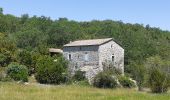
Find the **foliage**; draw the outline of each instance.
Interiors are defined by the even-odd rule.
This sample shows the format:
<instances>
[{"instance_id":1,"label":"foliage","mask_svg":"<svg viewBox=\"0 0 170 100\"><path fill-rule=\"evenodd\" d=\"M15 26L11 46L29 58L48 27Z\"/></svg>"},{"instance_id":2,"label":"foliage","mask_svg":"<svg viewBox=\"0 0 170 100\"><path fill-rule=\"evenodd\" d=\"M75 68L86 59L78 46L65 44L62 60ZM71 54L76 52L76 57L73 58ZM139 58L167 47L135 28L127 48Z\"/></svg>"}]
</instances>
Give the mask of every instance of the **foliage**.
<instances>
[{"instance_id":1,"label":"foliage","mask_svg":"<svg viewBox=\"0 0 170 100\"><path fill-rule=\"evenodd\" d=\"M28 70L26 66L18 64L19 63L12 63L8 65L7 71L7 75L16 81L20 81L27 82L28 80Z\"/></svg>"},{"instance_id":2,"label":"foliage","mask_svg":"<svg viewBox=\"0 0 170 100\"><path fill-rule=\"evenodd\" d=\"M114 42L115 41L121 45L125 50L125 65L129 65L132 62L139 62L144 63L145 59L156 54L166 58L169 58L170 52L169 54L170 49L169 44L170 36L168 31L163 31L157 28L153 28L148 25L146 27L142 25L138 24L130 24L128 23L126 24L120 21L115 21L109 20L99 21L95 20L88 22L83 22L69 21L69 20L65 18L61 18L57 20L54 21L47 17L42 16L40 17L35 16L31 17L30 18L28 14L25 14L20 17L19 18L11 15L2 15L4 14L0 15L1 19L0 20L0 32L4 32L7 33L8 39L12 40L18 47L19 48L26 48L32 50L43 44L47 45L47 49L49 47L60 47L60 48L65 44L71 41L73 41L79 39L105 38L107 37L114 38ZM124 70L127 72L129 67L126 67L128 68Z\"/></svg>"},{"instance_id":3,"label":"foliage","mask_svg":"<svg viewBox=\"0 0 170 100\"><path fill-rule=\"evenodd\" d=\"M2 66L2 68L0 68L0 81L2 81L5 77L5 70Z\"/></svg>"},{"instance_id":4,"label":"foliage","mask_svg":"<svg viewBox=\"0 0 170 100\"><path fill-rule=\"evenodd\" d=\"M56 62L55 60L54 62L54 59L52 57L48 56L41 56L38 60L36 66L36 73L35 77L38 82L48 84L60 84L66 81L66 77L67 79L66 75L67 69L66 71L67 67L67 63L62 57L58 57Z\"/></svg>"},{"instance_id":5,"label":"foliage","mask_svg":"<svg viewBox=\"0 0 170 100\"><path fill-rule=\"evenodd\" d=\"M145 26L140 24L136 24L124 23L121 21L104 20L102 21L95 20L86 22L80 22L69 20L66 18L60 18L56 20L52 20L48 17L42 16L39 17L35 16L30 17L28 14L25 14L20 17L16 17L12 15L8 14L3 14L3 9L0 8L0 66L5 67L12 62L18 62L27 66L30 74L30 69L35 68L36 63L39 56L43 56L48 55L48 48L54 47L55 48L62 48L64 44L68 43L71 41L83 39L109 38L113 38L115 42L116 42L125 49L125 73L134 78L137 82L139 89L143 85L144 77L144 73L145 68L143 67L145 63L147 58L158 55L164 60L164 63L168 64L170 60L170 31L164 31L158 28L151 27L148 25ZM119 71L115 71L114 69L108 73L114 72L115 74L119 75ZM21 53L21 57L17 55L18 52Z\"/></svg>"},{"instance_id":6,"label":"foliage","mask_svg":"<svg viewBox=\"0 0 170 100\"><path fill-rule=\"evenodd\" d=\"M0 14L3 14L3 10L4 9L0 8Z\"/></svg>"},{"instance_id":7,"label":"foliage","mask_svg":"<svg viewBox=\"0 0 170 100\"><path fill-rule=\"evenodd\" d=\"M1 67L0 70L0 81L3 82L7 82L12 81L11 77L7 76L6 73L7 68L5 67Z\"/></svg>"},{"instance_id":8,"label":"foliage","mask_svg":"<svg viewBox=\"0 0 170 100\"><path fill-rule=\"evenodd\" d=\"M57 47L62 47L63 45L64 44L74 40L81 39L99 38L112 37L117 42L124 47L126 51L125 56L125 61L127 65L130 61L135 61L139 59L141 59L141 60L158 53L162 56L167 56L168 50L170 49L168 45L169 45L169 42L170 36L168 31L163 31L157 28L153 28L148 26L148 24L146 28L142 25L138 24L130 24L128 23L126 24L120 21L115 21L109 20L99 21L95 20L90 22L83 22L69 21L69 20L65 18L61 18L58 20L52 21L50 18L42 16L40 17L35 16L31 17L27 14L22 15L20 18L9 15L3 15L2 13L0 23L0 32L9 32L10 39L15 40L18 47L22 48L26 48L31 47L29 48L33 49L43 41L44 44L46 40L48 46ZM167 53L164 53L165 49ZM13 36L10 35L13 34Z\"/></svg>"},{"instance_id":9,"label":"foliage","mask_svg":"<svg viewBox=\"0 0 170 100\"><path fill-rule=\"evenodd\" d=\"M36 47L42 42L46 42L42 39L46 37L42 37L43 35L40 31L36 29L31 29L33 30L21 31L14 34L15 40L18 47L21 48L31 49Z\"/></svg>"},{"instance_id":10,"label":"foliage","mask_svg":"<svg viewBox=\"0 0 170 100\"><path fill-rule=\"evenodd\" d=\"M86 79L86 80L77 81L71 80L71 82L67 84L70 85L76 85L84 87L85 86L92 86L88 83L90 82Z\"/></svg>"},{"instance_id":11,"label":"foliage","mask_svg":"<svg viewBox=\"0 0 170 100\"><path fill-rule=\"evenodd\" d=\"M114 67L112 63L108 63L107 62L103 63L103 72L100 72L99 75L98 73L94 79L94 86L99 87L106 87L111 88L112 86L109 86L109 85L113 84L113 86L114 87L118 87L116 86L121 85L126 88L131 88L135 86L135 83L131 80L130 79L130 78L123 76L122 75L121 71L115 67Z\"/></svg>"},{"instance_id":12,"label":"foliage","mask_svg":"<svg viewBox=\"0 0 170 100\"><path fill-rule=\"evenodd\" d=\"M8 57L3 54L0 54L0 66L2 66L6 65L6 62L8 58L6 58Z\"/></svg>"},{"instance_id":13,"label":"foliage","mask_svg":"<svg viewBox=\"0 0 170 100\"><path fill-rule=\"evenodd\" d=\"M133 67L131 70L133 71L131 72L133 76L132 76L136 81L138 88L139 91L142 91L142 88L144 84L145 80L146 72L146 68L142 65L144 64L138 64L134 62L129 65Z\"/></svg>"},{"instance_id":14,"label":"foliage","mask_svg":"<svg viewBox=\"0 0 170 100\"><path fill-rule=\"evenodd\" d=\"M119 82L123 87L127 88L131 88L135 86L135 83L131 80L129 80L131 79L125 76L119 76L118 78Z\"/></svg>"},{"instance_id":15,"label":"foliage","mask_svg":"<svg viewBox=\"0 0 170 100\"><path fill-rule=\"evenodd\" d=\"M30 52L26 50L19 50L17 53L17 60L19 63L24 65L27 66L29 72L29 76L30 75L35 73L35 69L36 61L38 58L39 54L38 54L34 52Z\"/></svg>"},{"instance_id":16,"label":"foliage","mask_svg":"<svg viewBox=\"0 0 170 100\"><path fill-rule=\"evenodd\" d=\"M117 80L115 76L113 76L113 75L106 72L101 72L97 74L94 78L93 86L100 88L115 88L118 84L117 85Z\"/></svg>"},{"instance_id":17,"label":"foliage","mask_svg":"<svg viewBox=\"0 0 170 100\"><path fill-rule=\"evenodd\" d=\"M80 81L85 80L85 72L79 71L80 70L76 71L73 77L74 80Z\"/></svg>"},{"instance_id":18,"label":"foliage","mask_svg":"<svg viewBox=\"0 0 170 100\"><path fill-rule=\"evenodd\" d=\"M15 57L14 58L14 54L16 47L14 43L11 42L13 41L10 41L6 35L7 34L1 33L0 34L0 66L2 67L6 67L10 62L14 61Z\"/></svg>"},{"instance_id":19,"label":"foliage","mask_svg":"<svg viewBox=\"0 0 170 100\"><path fill-rule=\"evenodd\" d=\"M168 77L163 73L162 73L157 69L152 69L150 72L149 80L149 84L152 91L152 92L159 93L167 92L168 88Z\"/></svg>"},{"instance_id":20,"label":"foliage","mask_svg":"<svg viewBox=\"0 0 170 100\"><path fill-rule=\"evenodd\" d=\"M111 74L118 76L122 74L121 70L117 68L113 65L113 63L108 62L104 62L103 65L103 71L108 73Z\"/></svg>"},{"instance_id":21,"label":"foliage","mask_svg":"<svg viewBox=\"0 0 170 100\"><path fill-rule=\"evenodd\" d=\"M167 92L168 88L170 85L170 80L169 76L170 78L169 71L170 65L165 65L166 63L158 56L153 56L155 57L151 57L147 59L146 67L148 68L148 84L152 91L152 92L156 93L160 93Z\"/></svg>"}]
</instances>

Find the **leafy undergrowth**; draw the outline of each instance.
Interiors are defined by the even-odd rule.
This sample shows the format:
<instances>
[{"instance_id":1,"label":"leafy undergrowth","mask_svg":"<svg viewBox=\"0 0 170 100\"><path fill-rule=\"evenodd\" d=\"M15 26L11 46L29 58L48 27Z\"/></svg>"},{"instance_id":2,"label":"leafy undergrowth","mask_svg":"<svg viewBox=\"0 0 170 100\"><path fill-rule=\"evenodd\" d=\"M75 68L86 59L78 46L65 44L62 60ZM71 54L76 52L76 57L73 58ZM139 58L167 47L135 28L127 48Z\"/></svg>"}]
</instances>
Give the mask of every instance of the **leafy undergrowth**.
<instances>
[{"instance_id":1,"label":"leafy undergrowth","mask_svg":"<svg viewBox=\"0 0 170 100\"><path fill-rule=\"evenodd\" d=\"M2 83L1 81L0 86L0 100L170 100L170 93L162 94L155 94L144 92L139 92L133 89L119 89L121 88L115 89L99 89L91 87L86 86L70 85L60 85L56 86L52 85L44 85L26 84L28 85L13 83L7 83L9 82Z\"/></svg>"}]
</instances>

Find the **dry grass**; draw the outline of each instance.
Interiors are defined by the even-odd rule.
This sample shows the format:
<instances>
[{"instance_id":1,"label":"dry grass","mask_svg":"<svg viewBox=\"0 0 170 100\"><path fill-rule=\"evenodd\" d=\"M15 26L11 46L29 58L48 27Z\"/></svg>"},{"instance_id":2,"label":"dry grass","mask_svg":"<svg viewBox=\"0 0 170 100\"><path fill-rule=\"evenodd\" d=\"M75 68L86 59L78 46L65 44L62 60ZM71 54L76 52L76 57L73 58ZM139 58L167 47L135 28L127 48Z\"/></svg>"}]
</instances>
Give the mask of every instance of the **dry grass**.
<instances>
[{"instance_id":1,"label":"dry grass","mask_svg":"<svg viewBox=\"0 0 170 100\"><path fill-rule=\"evenodd\" d=\"M0 100L170 100L170 93L164 94L154 94L143 92L139 92L133 89L113 89L115 90L107 89L100 89L89 87L74 85L62 85L56 86L46 85L42 85L32 84L26 85L14 83L0 83Z\"/></svg>"}]
</instances>

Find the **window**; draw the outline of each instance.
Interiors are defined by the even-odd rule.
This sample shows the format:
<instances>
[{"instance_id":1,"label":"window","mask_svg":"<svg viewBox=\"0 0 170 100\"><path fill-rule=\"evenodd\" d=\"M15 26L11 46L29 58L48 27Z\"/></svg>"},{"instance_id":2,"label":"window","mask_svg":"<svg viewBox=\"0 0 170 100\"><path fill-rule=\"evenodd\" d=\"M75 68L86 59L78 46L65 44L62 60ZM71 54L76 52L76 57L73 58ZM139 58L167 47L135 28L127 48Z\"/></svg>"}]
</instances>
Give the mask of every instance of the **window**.
<instances>
[{"instance_id":1,"label":"window","mask_svg":"<svg viewBox=\"0 0 170 100\"><path fill-rule=\"evenodd\" d=\"M84 57L85 61L89 61L89 57L88 53L85 53L85 59Z\"/></svg>"},{"instance_id":2,"label":"window","mask_svg":"<svg viewBox=\"0 0 170 100\"><path fill-rule=\"evenodd\" d=\"M114 62L114 54L112 54L112 62Z\"/></svg>"},{"instance_id":3,"label":"window","mask_svg":"<svg viewBox=\"0 0 170 100\"><path fill-rule=\"evenodd\" d=\"M68 59L69 60L71 60L71 54L69 54Z\"/></svg>"},{"instance_id":4,"label":"window","mask_svg":"<svg viewBox=\"0 0 170 100\"><path fill-rule=\"evenodd\" d=\"M113 48L113 44L111 44L111 48Z\"/></svg>"}]
</instances>

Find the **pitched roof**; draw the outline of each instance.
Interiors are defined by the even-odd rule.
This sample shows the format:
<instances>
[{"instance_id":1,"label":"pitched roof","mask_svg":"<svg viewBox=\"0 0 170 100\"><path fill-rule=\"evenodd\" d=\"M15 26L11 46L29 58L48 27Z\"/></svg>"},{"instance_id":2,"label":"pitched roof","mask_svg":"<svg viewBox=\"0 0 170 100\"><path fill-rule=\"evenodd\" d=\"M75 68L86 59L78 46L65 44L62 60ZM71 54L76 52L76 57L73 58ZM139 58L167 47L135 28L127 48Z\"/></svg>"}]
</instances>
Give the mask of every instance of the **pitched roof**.
<instances>
[{"instance_id":1,"label":"pitched roof","mask_svg":"<svg viewBox=\"0 0 170 100\"><path fill-rule=\"evenodd\" d=\"M104 39L98 39L84 40L80 40L71 42L63 46L85 46L96 45L100 45L107 42L112 40L112 38L106 38Z\"/></svg>"}]
</instances>

